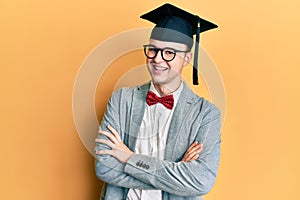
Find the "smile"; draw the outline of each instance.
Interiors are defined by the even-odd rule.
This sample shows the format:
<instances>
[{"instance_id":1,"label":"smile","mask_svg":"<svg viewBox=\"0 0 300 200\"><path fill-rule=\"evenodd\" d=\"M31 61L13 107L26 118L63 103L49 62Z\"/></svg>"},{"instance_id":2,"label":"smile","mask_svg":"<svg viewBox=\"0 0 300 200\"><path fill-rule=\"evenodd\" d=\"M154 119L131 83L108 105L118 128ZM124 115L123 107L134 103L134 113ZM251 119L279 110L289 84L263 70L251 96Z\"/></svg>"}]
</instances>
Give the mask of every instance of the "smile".
<instances>
[{"instance_id":1,"label":"smile","mask_svg":"<svg viewBox=\"0 0 300 200\"><path fill-rule=\"evenodd\" d=\"M159 71L165 71L169 69L167 67L163 67L154 65L152 65L154 69L154 70Z\"/></svg>"}]
</instances>

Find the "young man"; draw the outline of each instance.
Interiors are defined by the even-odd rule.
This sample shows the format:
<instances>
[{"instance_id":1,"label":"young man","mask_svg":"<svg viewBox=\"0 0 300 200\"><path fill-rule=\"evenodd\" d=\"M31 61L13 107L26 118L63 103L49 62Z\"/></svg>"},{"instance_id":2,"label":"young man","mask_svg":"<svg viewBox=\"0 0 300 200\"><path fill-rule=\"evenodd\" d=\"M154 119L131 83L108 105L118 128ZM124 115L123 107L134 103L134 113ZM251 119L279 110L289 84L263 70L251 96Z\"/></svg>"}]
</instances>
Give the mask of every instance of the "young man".
<instances>
[{"instance_id":1,"label":"young man","mask_svg":"<svg viewBox=\"0 0 300 200\"><path fill-rule=\"evenodd\" d=\"M217 26L170 4L166 4L140 17L157 24L152 31L149 44L144 45L144 51L147 58L147 67L152 79L149 83L131 88L124 88L114 93L110 99L105 115L101 124L95 152L97 157L96 168L96 174L104 183L101 198L114 200L121 199L137 200L158 199L199 199L211 189L215 180L219 162L220 146L220 114L218 109L209 102L193 93L183 81L181 75L183 67L187 65L192 58L193 35L195 34L199 42L199 33L217 27Z\"/></svg>"}]
</instances>

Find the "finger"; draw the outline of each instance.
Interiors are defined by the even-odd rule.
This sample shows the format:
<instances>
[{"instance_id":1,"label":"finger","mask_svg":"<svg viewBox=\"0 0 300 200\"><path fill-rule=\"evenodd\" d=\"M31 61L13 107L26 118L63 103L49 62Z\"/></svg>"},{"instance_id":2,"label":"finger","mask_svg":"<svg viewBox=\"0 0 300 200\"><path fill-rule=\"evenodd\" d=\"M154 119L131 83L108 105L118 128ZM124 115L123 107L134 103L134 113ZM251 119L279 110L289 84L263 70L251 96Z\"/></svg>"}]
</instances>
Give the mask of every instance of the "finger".
<instances>
[{"instance_id":1,"label":"finger","mask_svg":"<svg viewBox=\"0 0 300 200\"><path fill-rule=\"evenodd\" d=\"M200 145L199 149L200 153L203 149L203 144L198 144Z\"/></svg>"},{"instance_id":2,"label":"finger","mask_svg":"<svg viewBox=\"0 0 300 200\"><path fill-rule=\"evenodd\" d=\"M192 143L186 151L184 156L182 160L183 161L185 161L190 158L190 154L194 151L195 147L196 149L198 145L199 145L197 141L196 141Z\"/></svg>"},{"instance_id":3,"label":"finger","mask_svg":"<svg viewBox=\"0 0 300 200\"><path fill-rule=\"evenodd\" d=\"M111 141L103 139L95 139L96 142L104 144L108 146L113 149L115 146Z\"/></svg>"},{"instance_id":4,"label":"finger","mask_svg":"<svg viewBox=\"0 0 300 200\"><path fill-rule=\"evenodd\" d=\"M186 162L189 162L195 160L199 158L199 153L201 152L196 152L194 153L189 155L187 159L186 158Z\"/></svg>"},{"instance_id":5,"label":"finger","mask_svg":"<svg viewBox=\"0 0 300 200\"><path fill-rule=\"evenodd\" d=\"M188 160L192 159L195 155L198 155L201 151L203 147L203 146L202 144L198 144L197 146L190 150L191 151L186 152L186 159Z\"/></svg>"},{"instance_id":6,"label":"finger","mask_svg":"<svg viewBox=\"0 0 300 200\"><path fill-rule=\"evenodd\" d=\"M183 162L187 162L187 160L186 155L180 160Z\"/></svg>"},{"instance_id":7,"label":"finger","mask_svg":"<svg viewBox=\"0 0 300 200\"><path fill-rule=\"evenodd\" d=\"M111 131L118 141L121 141L120 135L119 134L112 126L108 125L107 128Z\"/></svg>"},{"instance_id":8,"label":"finger","mask_svg":"<svg viewBox=\"0 0 300 200\"><path fill-rule=\"evenodd\" d=\"M190 151L191 149L195 147L198 143L197 141L196 141L192 143L189 147L186 152Z\"/></svg>"},{"instance_id":9,"label":"finger","mask_svg":"<svg viewBox=\"0 0 300 200\"><path fill-rule=\"evenodd\" d=\"M198 155L198 152L196 151L191 153L190 153L187 155L185 161L186 159L186 163L187 162L197 155Z\"/></svg>"},{"instance_id":10,"label":"finger","mask_svg":"<svg viewBox=\"0 0 300 200\"><path fill-rule=\"evenodd\" d=\"M103 130L100 130L99 133L104 135L110 139L113 143L117 143L118 141L113 134L110 133Z\"/></svg>"},{"instance_id":11,"label":"finger","mask_svg":"<svg viewBox=\"0 0 300 200\"><path fill-rule=\"evenodd\" d=\"M199 158L199 154L197 154L191 158L188 162L196 160Z\"/></svg>"},{"instance_id":12,"label":"finger","mask_svg":"<svg viewBox=\"0 0 300 200\"><path fill-rule=\"evenodd\" d=\"M111 150L99 150L101 151L96 151L96 154L99 155L104 155L102 154L109 155L113 155L113 151Z\"/></svg>"},{"instance_id":13,"label":"finger","mask_svg":"<svg viewBox=\"0 0 300 200\"><path fill-rule=\"evenodd\" d=\"M198 144L194 146L194 147L187 151L187 154L194 154L196 152L200 152L201 148L201 145Z\"/></svg>"}]
</instances>

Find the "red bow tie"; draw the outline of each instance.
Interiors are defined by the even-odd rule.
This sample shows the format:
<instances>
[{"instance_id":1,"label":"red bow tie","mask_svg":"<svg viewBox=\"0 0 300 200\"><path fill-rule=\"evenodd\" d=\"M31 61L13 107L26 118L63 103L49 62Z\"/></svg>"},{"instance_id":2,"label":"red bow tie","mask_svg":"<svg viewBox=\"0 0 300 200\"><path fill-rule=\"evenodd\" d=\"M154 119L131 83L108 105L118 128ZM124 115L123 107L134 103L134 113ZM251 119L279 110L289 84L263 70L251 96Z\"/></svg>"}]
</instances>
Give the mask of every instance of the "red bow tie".
<instances>
[{"instance_id":1,"label":"red bow tie","mask_svg":"<svg viewBox=\"0 0 300 200\"><path fill-rule=\"evenodd\" d=\"M153 105L159 102L159 103L163 104L166 108L171 109L173 108L174 104L174 99L173 95L168 95L163 97L159 97L154 93L150 91L149 91L146 98L146 101L149 106Z\"/></svg>"}]
</instances>

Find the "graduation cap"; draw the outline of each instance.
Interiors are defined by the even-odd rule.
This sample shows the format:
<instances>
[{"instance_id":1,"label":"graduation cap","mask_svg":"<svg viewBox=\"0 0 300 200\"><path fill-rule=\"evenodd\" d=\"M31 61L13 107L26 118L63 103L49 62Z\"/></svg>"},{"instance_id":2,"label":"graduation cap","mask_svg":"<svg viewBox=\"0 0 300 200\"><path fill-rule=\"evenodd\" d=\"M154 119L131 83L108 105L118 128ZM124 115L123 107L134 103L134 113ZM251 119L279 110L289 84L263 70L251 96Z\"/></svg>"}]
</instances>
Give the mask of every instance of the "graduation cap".
<instances>
[{"instance_id":1,"label":"graduation cap","mask_svg":"<svg viewBox=\"0 0 300 200\"><path fill-rule=\"evenodd\" d=\"M198 86L198 57L199 47L200 33L201 33L214 28L217 28L218 26L196 15L192 14L173 5L167 3L147 13L140 16L140 18L147 20L156 24L152 31L150 38L163 41L174 42L185 44L191 49L193 45L193 35L197 34L196 35L195 51L194 55L193 74L193 84Z\"/></svg>"}]
</instances>

